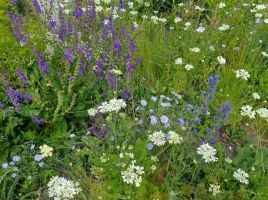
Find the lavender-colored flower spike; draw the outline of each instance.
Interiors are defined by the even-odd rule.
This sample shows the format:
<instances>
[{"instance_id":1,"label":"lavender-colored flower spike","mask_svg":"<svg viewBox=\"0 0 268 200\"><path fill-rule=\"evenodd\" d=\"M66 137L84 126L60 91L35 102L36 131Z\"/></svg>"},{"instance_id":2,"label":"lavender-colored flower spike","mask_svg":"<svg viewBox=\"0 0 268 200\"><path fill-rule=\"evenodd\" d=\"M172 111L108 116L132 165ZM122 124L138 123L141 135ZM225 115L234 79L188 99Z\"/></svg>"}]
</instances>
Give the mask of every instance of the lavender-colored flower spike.
<instances>
[{"instance_id":1,"label":"lavender-colored flower spike","mask_svg":"<svg viewBox=\"0 0 268 200\"><path fill-rule=\"evenodd\" d=\"M38 52L35 48L33 49L35 56L36 56L39 68L43 75L47 75L49 72L49 70L47 62L45 59L43 54Z\"/></svg>"},{"instance_id":2,"label":"lavender-colored flower spike","mask_svg":"<svg viewBox=\"0 0 268 200\"><path fill-rule=\"evenodd\" d=\"M41 118L37 116L32 116L32 120L35 124L39 125L43 125L44 124L44 120Z\"/></svg>"},{"instance_id":3,"label":"lavender-colored flower spike","mask_svg":"<svg viewBox=\"0 0 268 200\"><path fill-rule=\"evenodd\" d=\"M35 9L38 14L41 14L42 12L42 8L41 4L39 0L32 0L32 5Z\"/></svg>"},{"instance_id":4,"label":"lavender-colored flower spike","mask_svg":"<svg viewBox=\"0 0 268 200\"><path fill-rule=\"evenodd\" d=\"M69 66L72 62L73 60L73 54L72 49L68 48L66 48L64 52L64 58L66 61Z\"/></svg>"},{"instance_id":5,"label":"lavender-colored flower spike","mask_svg":"<svg viewBox=\"0 0 268 200\"><path fill-rule=\"evenodd\" d=\"M22 70L18 68L17 69L16 67L15 72L19 78L22 84L25 85L29 85L29 82L27 78Z\"/></svg>"}]
</instances>

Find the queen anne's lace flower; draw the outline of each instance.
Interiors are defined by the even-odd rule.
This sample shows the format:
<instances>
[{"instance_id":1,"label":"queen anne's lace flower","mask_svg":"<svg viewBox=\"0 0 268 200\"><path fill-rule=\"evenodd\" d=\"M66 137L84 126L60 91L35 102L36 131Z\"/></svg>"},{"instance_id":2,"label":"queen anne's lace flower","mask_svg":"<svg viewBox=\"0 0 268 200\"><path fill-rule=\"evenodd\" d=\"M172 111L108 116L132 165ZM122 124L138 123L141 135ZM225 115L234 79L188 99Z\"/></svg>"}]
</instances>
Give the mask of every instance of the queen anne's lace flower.
<instances>
[{"instance_id":1,"label":"queen anne's lace flower","mask_svg":"<svg viewBox=\"0 0 268 200\"><path fill-rule=\"evenodd\" d=\"M250 76L250 75L246 70L242 69L238 70L236 70L235 73L237 78L241 78L245 80L247 80Z\"/></svg>"},{"instance_id":2,"label":"queen anne's lace flower","mask_svg":"<svg viewBox=\"0 0 268 200\"><path fill-rule=\"evenodd\" d=\"M240 169L239 169L233 173L233 177L239 181L240 182L246 184L250 183L249 182L247 179L249 176L246 172Z\"/></svg>"},{"instance_id":3,"label":"queen anne's lace flower","mask_svg":"<svg viewBox=\"0 0 268 200\"><path fill-rule=\"evenodd\" d=\"M169 141L167 141L171 144L180 144L182 142L183 138L174 131L169 131L168 133L169 137Z\"/></svg>"},{"instance_id":4,"label":"queen anne's lace flower","mask_svg":"<svg viewBox=\"0 0 268 200\"><path fill-rule=\"evenodd\" d=\"M125 171L122 171L121 174L124 182L128 184L133 184L137 187L140 187L141 181L142 183L142 179L141 175L144 174L144 167L139 166L135 165L136 161L134 159L132 162Z\"/></svg>"},{"instance_id":5,"label":"queen anne's lace flower","mask_svg":"<svg viewBox=\"0 0 268 200\"><path fill-rule=\"evenodd\" d=\"M253 108L249 105L245 105L247 106L243 106L241 109L241 112L240 112L242 116L247 116L251 119L254 119L255 117L256 112L251 109Z\"/></svg>"},{"instance_id":6,"label":"queen anne's lace flower","mask_svg":"<svg viewBox=\"0 0 268 200\"><path fill-rule=\"evenodd\" d=\"M197 149L197 153L201 155L202 155L202 157L205 161L207 163L211 162L215 162L219 159L216 157L215 156L217 152L216 149L215 149L208 144L206 143L207 144L199 145L201 146Z\"/></svg>"},{"instance_id":7,"label":"queen anne's lace flower","mask_svg":"<svg viewBox=\"0 0 268 200\"><path fill-rule=\"evenodd\" d=\"M78 182L74 183L74 182L63 177L60 177L56 176L51 178L47 185L48 187L48 191L49 197L53 198L55 200L69 200L75 198L73 197L83 190L81 188Z\"/></svg>"},{"instance_id":8,"label":"queen anne's lace flower","mask_svg":"<svg viewBox=\"0 0 268 200\"><path fill-rule=\"evenodd\" d=\"M152 141L154 145L159 146L160 146L164 145L166 141L165 138L165 134L161 131L156 131L152 134L148 136L150 137L148 137L150 141Z\"/></svg>"},{"instance_id":9,"label":"queen anne's lace flower","mask_svg":"<svg viewBox=\"0 0 268 200\"><path fill-rule=\"evenodd\" d=\"M101 113L115 112L119 112L121 109L126 107L126 102L122 99L112 99L108 102L103 102L97 109L93 108L89 109L88 112L89 116L95 116L98 112Z\"/></svg>"},{"instance_id":10,"label":"queen anne's lace flower","mask_svg":"<svg viewBox=\"0 0 268 200\"><path fill-rule=\"evenodd\" d=\"M210 184L209 191L210 192L212 192L213 196L216 196L219 192L220 194L220 186L218 185Z\"/></svg>"}]
</instances>

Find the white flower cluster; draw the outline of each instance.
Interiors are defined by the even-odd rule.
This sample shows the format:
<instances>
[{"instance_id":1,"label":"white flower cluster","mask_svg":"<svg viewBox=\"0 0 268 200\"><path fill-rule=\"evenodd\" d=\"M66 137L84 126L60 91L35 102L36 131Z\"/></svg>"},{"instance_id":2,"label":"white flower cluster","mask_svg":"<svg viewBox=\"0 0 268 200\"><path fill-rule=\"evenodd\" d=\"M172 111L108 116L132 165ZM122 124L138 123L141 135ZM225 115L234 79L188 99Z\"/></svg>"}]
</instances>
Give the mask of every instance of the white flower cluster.
<instances>
[{"instance_id":1,"label":"white flower cluster","mask_svg":"<svg viewBox=\"0 0 268 200\"><path fill-rule=\"evenodd\" d=\"M220 186L218 185L210 184L209 191L210 192L212 192L213 196L216 196L219 192L220 194Z\"/></svg>"},{"instance_id":2,"label":"white flower cluster","mask_svg":"<svg viewBox=\"0 0 268 200\"><path fill-rule=\"evenodd\" d=\"M225 24L221 24L223 25L219 27L218 30L223 31L229 30L230 28L230 26Z\"/></svg>"},{"instance_id":3,"label":"white flower cluster","mask_svg":"<svg viewBox=\"0 0 268 200\"><path fill-rule=\"evenodd\" d=\"M249 80L247 79L251 76L250 75L246 70L242 69L238 70L236 70L235 73L237 78L241 78L245 80Z\"/></svg>"},{"instance_id":4,"label":"white flower cluster","mask_svg":"<svg viewBox=\"0 0 268 200\"><path fill-rule=\"evenodd\" d=\"M144 174L144 167L135 165L136 161L134 160L133 160L126 170L121 172L122 177L124 182L128 184L133 184L137 187L140 187L141 181L142 183L142 179L141 175Z\"/></svg>"},{"instance_id":5,"label":"white flower cluster","mask_svg":"<svg viewBox=\"0 0 268 200\"><path fill-rule=\"evenodd\" d=\"M165 143L166 142L165 135L162 131L154 131L156 132L152 132L154 133L148 136L149 140L153 142L154 145L159 146L163 146Z\"/></svg>"},{"instance_id":6,"label":"white flower cluster","mask_svg":"<svg viewBox=\"0 0 268 200\"><path fill-rule=\"evenodd\" d=\"M250 183L249 182L247 179L249 176L246 172L240 169L239 169L233 173L233 177L239 181L240 182L246 184Z\"/></svg>"},{"instance_id":7,"label":"white flower cluster","mask_svg":"<svg viewBox=\"0 0 268 200\"><path fill-rule=\"evenodd\" d=\"M268 109L266 108L261 108L257 110L256 111L260 117L261 117L267 120L268 122Z\"/></svg>"},{"instance_id":8,"label":"white flower cluster","mask_svg":"<svg viewBox=\"0 0 268 200\"><path fill-rule=\"evenodd\" d=\"M241 112L240 112L242 116L247 116L251 119L254 119L255 117L256 112L253 110L252 111L252 106L248 105L247 105L245 107L244 105L241 109Z\"/></svg>"},{"instance_id":9,"label":"white flower cluster","mask_svg":"<svg viewBox=\"0 0 268 200\"><path fill-rule=\"evenodd\" d=\"M119 112L121 109L126 107L126 103L125 100L121 99L112 99L108 102L104 102L99 106L95 109L96 108L92 108L88 110L87 109L89 116L94 116L98 113L102 113L115 112Z\"/></svg>"},{"instance_id":10,"label":"white flower cluster","mask_svg":"<svg viewBox=\"0 0 268 200\"><path fill-rule=\"evenodd\" d=\"M207 144L200 145L198 149L197 148L197 153L201 155L202 155L202 157L205 161L207 163L211 162L215 162L219 159L216 157L215 156L217 152L216 149L215 149L208 144L206 143Z\"/></svg>"},{"instance_id":11,"label":"white flower cluster","mask_svg":"<svg viewBox=\"0 0 268 200\"><path fill-rule=\"evenodd\" d=\"M47 157L52 156L53 152L53 148L45 144L39 147L39 148L41 152L41 154L43 158Z\"/></svg>"},{"instance_id":12,"label":"white flower cluster","mask_svg":"<svg viewBox=\"0 0 268 200\"><path fill-rule=\"evenodd\" d=\"M82 191L82 190L78 182L74 183L74 182L63 177L60 177L56 176L51 178L47 185L48 187L48 191L49 197L53 198L55 200L66 200L73 199L78 193Z\"/></svg>"},{"instance_id":13,"label":"white flower cluster","mask_svg":"<svg viewBox=\"0 0 268 200\"><path fill-rule=\"evenodd\" d=\"M169 137L170 137L168 142L171 144L180 144L182 142L183 138L174 131L169 131L168 133Z\"/></svg>"}]
</instances>

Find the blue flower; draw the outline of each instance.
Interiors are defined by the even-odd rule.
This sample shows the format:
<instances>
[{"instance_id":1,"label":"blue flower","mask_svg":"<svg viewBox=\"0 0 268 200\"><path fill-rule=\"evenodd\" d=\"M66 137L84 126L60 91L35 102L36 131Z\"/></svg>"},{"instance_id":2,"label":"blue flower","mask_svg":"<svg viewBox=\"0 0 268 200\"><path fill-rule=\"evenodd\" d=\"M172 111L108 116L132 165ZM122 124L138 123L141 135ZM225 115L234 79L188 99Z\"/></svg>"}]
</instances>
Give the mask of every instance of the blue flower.
<instances>
[{"instance_id":1,"label":"blue flower","mask_svg":"<svg viewBox=\"0 0 268 200\"><path fill-rule=\"evenodd\" d=\"M156 117L154 116L150 116L150 121L151 125L156 125L158 121Z\"/></svg>"},{"instance_id":2,"label":"blue flower","mask_svg":"<svg viewBox=\"0 0 268 200\"><path fill-rule=\"evenodd\" d=\"M75 134L69 134L71 135L68 137L73 138L75 137Z\"/></svg>"},{"instance_id":3,"label":"blue flower","mask_svg":"<svg viewBox=\"0 0 268 200\"><path fill-rule=\"evenodd\" d=\"M12 161L8 164L11 165L15 165L15 163L16 162Z\"/></svg>"},{"instance_id":4,"label":"blue flower","mask_svg":"<svg viewBox=\"0 0 268 200\"><path fill-rule=\"evenodd\" d=\"M152 143L148 143L146 146L146 147L148 150L152 150L154 146Z\"/></svg>"},{"instance_id":5,"label":"blue flower","mask_svg":"<svg viewBox=\"0 0 268 200\"><path fill-rule=\"evenodd\" d=\"M110 137L110 141L115 141L115 136L111 135Z\"/></svg>"},{"instance_id":6,"label":"blue flower","mask_svg":"<svg viewBox=\"0 0 268 200\"><path fill-rule=\"evenodd\" d=\"M17 162L21 160L21 157L16 155L17 156L13 156L12 160L15 162Z\"/></svg>"},{"instance_id":7,"label":"blue flower","mask_svg":"<svg viewBox=\"0 0 268 200\"><path fill-rule=\"evenodd\" d=\"M41 154L37 154L34 156L34 160L38 162L42 160L43 158Z\"/></svg>"},{"instance_id":8,"label":"blue flower","mask_svg":"<svg viewBox=\"0 0 268 200\"><path fill-rule=\"evenodd\" d=\"M18 175L16 173L12 173L11 176L13 178L14 178Z\"/></svg>"},{"instance_id":9,"label":"blue flower","mask_svg":"<svg viewBox=\"0 0 268 200\"><path fill-rule=\"evenodd\" d=\"M164 124L168 123L169 120L167 116L165 115L164 115L160 117L160 121Z\"/></svg>"},{"instance_id":10,"label":"blue flower","mask_svg":"<svg viewBox=\"0 0 268 200\"><path fill-rule=\"evenodd\" d=\"M3 163L2 166L3 169L5 169L9 166L8 163Z\"/></svg>"}]
</instances>

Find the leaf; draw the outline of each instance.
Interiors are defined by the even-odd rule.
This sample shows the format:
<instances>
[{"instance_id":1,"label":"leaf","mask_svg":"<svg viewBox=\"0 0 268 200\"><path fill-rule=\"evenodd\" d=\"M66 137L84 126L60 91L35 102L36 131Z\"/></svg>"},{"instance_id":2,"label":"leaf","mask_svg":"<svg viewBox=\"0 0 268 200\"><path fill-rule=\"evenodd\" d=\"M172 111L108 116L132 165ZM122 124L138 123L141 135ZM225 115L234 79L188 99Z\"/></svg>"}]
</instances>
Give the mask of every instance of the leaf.
<instances>
[{"instance_id":1,"label":"leaf","mask_svg":"<svg viewBox=\"0 0 268 200\"><path fill-rule=\"evenodd\" d=\"M68 127L67 123L65 119L61 119L63 120L59 120L55 122L53 134L52 132L51 137L53 139L66 138L68 137L67 130L68 132Z\"/></svg>"}]
</instances>

